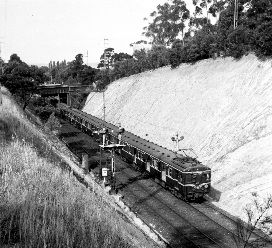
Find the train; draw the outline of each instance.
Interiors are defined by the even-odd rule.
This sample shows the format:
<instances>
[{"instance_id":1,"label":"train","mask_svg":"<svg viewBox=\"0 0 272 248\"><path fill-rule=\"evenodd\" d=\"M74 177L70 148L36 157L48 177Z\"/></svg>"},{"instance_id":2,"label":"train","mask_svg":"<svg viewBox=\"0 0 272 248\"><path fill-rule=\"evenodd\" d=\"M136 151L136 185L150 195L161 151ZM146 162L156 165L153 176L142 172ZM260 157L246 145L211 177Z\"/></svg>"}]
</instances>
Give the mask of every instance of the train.
<instances>
[{"instance_id":1,"label":"train","mask_svg":"<svg viewBox=\"0 0 272 248\"><path fill-rule=\"evenodd\" d=\"M210 192L211 186L211 170L208 166L204 165L195 158L179 154L166 148L140 137L130 132L123 130L121 140L120 139L120 127L117 126L91 115L76 109L70 107L63 103L59 103L58 107L61 117L68 120L79 129L98 140L101 140L101 135L98 134L102 127L106 130L109 130L107 134L109 143L119 143L124 145L121 149L116 150L116 153L123 159L137 167L141 171L148 173L150 177L154 178L156 182L167 188L176 196L187 201L199 201Z\"/></svg>"}]
</instances>

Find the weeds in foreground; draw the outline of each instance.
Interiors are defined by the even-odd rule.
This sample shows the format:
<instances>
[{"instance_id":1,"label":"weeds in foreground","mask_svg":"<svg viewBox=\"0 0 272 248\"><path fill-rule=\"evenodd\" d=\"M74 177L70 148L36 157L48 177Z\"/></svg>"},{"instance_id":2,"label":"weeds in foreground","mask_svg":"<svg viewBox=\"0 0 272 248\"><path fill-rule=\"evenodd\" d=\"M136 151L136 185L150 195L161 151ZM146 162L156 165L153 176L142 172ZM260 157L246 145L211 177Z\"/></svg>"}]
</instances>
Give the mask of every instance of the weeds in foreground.
<instances>
[{"instance_id":1,"label":"weeds in foreground","mask_svg":"<svg viewBox=\"0 0 272 248\"><path fill-rule=\"evenodd\" d=\"M0 168L1 172L0 189L0 242L3 244L14 244L19 243L21 247L96 247L131 247L120 234L120 228L121 224L117 222L117 214L113 212L102 200L96 197L65 172L48 163L43 159L38 157L36 153L30 146L19 141L14 141L9 144L0 147Z\"/></svg>"},{"instance_id":2,"label":"weeds in foreground","mask_svg":"<svg viewBox=\"0 0 272 248\"><path fill-rule=\"evenodd\" d=\"M33 248L82 247L131 247L130 243L126 239L124 230L122 229L123 223L118 214L103 201L102 197L95 196L85 187L80 184L74 177L70 177L68 172L58 167L60 160L54 153L46 141L41 138L41 134L30 123L23 119L23 115L9 99L4 95L4 103L0 108L0 232L0 246L6 245L8 247L14 244L18 247Z\"/></svg>"}]
</instances>

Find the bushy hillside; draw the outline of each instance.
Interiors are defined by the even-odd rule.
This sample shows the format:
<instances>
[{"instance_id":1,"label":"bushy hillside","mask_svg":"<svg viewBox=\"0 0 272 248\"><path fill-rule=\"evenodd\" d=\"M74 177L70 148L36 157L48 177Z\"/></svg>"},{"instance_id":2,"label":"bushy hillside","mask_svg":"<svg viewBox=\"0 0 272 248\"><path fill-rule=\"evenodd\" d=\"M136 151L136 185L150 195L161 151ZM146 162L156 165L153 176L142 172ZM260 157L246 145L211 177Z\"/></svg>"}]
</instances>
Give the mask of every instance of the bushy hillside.
<instances>
[{"instance_id":1,"label":"bushy hillside","mask_svg":"<svg viewBox=\"0 0 272 248\"><path fill-rule=\"evenodd\" d=\"M69 151L59 143L55 144L52 139L28 120L23 112L12 99L8 92L3 89L3 101L0 105L0 247L19 247L34 248L45 247L51 248L74 247L119 247L158 247L116 210L110 202L109 196L105 194L94 193L77 181L68 170L67 160L76 166L70 158Z\"/></svg>"},{"instance_id":2,"label":"bushy hillside","mask_svg":"<svg viewBox=\"0 0 272 248\"><path fill-rule=\"evenodd\" d=\"M186 138L180 144L181 148L192 148L197 155L199 160L211 167L213 172L212 179L213 187L222 192L220 200L218 204L225 209L235 215L241 215L246 204L251 201L251 192L257 192L264 197L272 188L272 124L272 60L260 61L253 55L249 55L236 62L233 58L223 58L204 60L193 65L183 64L176 69L166 67L136 75L113 82L105 92L106 112L106 120L115 124L121 123L124 128L144 138L164 146L170 149L175 149L171 138L177 131ZM91 93L83 110L96 116L102 117L103 98L101 93Z\"/></svg>"}]
</instances>

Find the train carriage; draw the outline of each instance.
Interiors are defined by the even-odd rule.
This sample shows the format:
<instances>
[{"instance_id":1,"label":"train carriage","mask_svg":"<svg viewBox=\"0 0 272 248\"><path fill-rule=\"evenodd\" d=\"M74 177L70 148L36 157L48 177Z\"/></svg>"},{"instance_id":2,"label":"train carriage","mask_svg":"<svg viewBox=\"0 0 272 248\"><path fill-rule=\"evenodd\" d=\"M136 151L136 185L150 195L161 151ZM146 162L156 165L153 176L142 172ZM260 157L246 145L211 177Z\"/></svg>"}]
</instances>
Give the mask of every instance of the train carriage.
<instances>
[{"instance_id":1,"label":"train carriage","mask_svg":"<svg viewBox=\"0 0 272 248\"><path fill-rule=\"evenodd\" d=\"M211 169L200 162L196 159L178 154L163 147L146 140L129 132L125 131L123 134L121 143L125 145L125 147L117 152L128 162L134 164L140 171L146 171L163 186L171 189L174 194L186 200L193 200L198 199L209 193L211 182ZM103 127L109 130L108 135L108 142L113 143L119 143L119 127L76 109L73 109L64 104L59 104L61 114L65 116L75 125L86 132L90 132L96 139L101 141L101 134L99 137L99 130Z\"/></svg>"}]
</instances>

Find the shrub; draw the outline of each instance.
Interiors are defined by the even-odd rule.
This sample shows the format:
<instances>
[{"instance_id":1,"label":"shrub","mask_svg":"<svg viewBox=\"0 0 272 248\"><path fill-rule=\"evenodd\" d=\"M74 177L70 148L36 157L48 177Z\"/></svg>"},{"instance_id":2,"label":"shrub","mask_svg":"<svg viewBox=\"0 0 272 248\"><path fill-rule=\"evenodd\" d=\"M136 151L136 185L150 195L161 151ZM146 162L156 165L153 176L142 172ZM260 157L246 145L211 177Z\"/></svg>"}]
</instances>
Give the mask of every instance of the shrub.
<instances>
[{"instance_id":1,"label":"shrub","mask_svg":"<svg viewBox=\"0 0 272 248\"><path fill-rule=\"evenodd\" d=\"M173 44L171 49L170 50L169 63L170 61L171 68L175 68L180 65L180 64L182 60L183 45L181 41L180 40L176 40Z\"/></svg>"},{"instance_id":2,"label":"shrub","mask_svg":"<svg viewBox=\"0 0 272 248\"><path fill-rule=\"evenodd\" d=\"M241 26L229 33L227 40L227 55L231 56L238 59L240 58L247 53L250 49L250 39L249 30Z\"/></svg>"},{"instance_id":3,"label":"shrub","mask_svg":"<svg viewBox=\"0 0 272 248\"><path fill-rule=\"evenodd\" d=\"M258 55L271 56L272 54L272 21L268 22L266 22L259 25L256 29L254 33L254 39L253 44L254 48Z\"/></svg>"}]
</instances>

